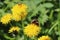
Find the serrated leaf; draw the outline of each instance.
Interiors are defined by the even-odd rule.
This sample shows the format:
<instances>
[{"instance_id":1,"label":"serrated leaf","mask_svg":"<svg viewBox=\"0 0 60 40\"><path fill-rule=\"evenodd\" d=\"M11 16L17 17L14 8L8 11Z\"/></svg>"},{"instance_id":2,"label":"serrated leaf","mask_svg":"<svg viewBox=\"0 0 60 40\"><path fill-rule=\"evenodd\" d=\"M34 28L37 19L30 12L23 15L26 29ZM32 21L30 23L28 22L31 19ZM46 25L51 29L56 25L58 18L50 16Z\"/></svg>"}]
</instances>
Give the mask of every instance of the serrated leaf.
<instances>
[{"instance_id":1,"label":"serrated leaf","mask_svg":"<svg viewBox=\"0 0 60 40\"><path fill-rule=\"evenodd\" d=\"M45 7L41 4L36 8L43 14L45 14L46 8L43 8Z\"/></svg>"},{"instance_id":2,"label":"serrated leaf","mask_svg":"<svg viewBox=\"0 0 60 40\"><path fill-rule=\"evenodd\" d=\"M48 16L46 15L41 15L38 19L41 24L43 25L45 21L46 22L48 20Z\"/></svg>"}]
</instances>

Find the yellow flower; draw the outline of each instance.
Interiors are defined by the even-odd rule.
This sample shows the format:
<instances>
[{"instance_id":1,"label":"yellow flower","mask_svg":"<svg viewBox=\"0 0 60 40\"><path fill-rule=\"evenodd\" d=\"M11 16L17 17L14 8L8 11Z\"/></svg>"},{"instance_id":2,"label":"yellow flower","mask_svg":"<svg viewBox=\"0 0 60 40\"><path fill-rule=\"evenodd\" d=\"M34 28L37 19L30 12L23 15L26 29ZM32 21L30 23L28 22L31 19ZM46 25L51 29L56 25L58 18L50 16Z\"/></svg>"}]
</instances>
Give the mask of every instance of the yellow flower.
<instances>
[{"instance_id":1,"label":"yellow flower","mask_svg":"<svg viewBox=\"0 0 60 40\"><path fill-rule=\"evenodd\" d=\"M48 36L43 36L39 38L37 39L39 40L50 40L52 39Z\"/></svg>"},{"instance_id":2,"label":"yellow flower","mask_svg":"<svg viewBox=\"0 0 60 40\"><path fill-rule=\"evenodd\" d=\"M12 26L9 30L8 34L9 33L11 33L15 31L19 32L20 28L17 26Z\"/></svg>"},{"instance_id":3,"label":"yellow flower","mask_svg":"<svg viewBox=\"0 0 60 40\"><path fill-rule=\"evenodd\" d=\"M27 14L27 12L25 12L20 14L14 13L12 14L13 20L18 21L19 21L25 18Z\"/></svg>"},{"instance_id":4,"label":"yellow flower","mask_svg":"<svg viewBox=\"0 0 60 40\"><path fill-rule=\"evenodd\" d=\"M24 4L15 4L17 5L13 6L12 11L11 9L12 13L18 13L25 12L27 8L28 7Z\"/></svg>"},{"instance_id":5,"label":"yellow flower","mask_svg":"<svg viewBox=\"0 0 60 40\"><path fill-rule=\"evenodd\" d=\"M24 34L30 37L37 36L41 30L42 29L38 26L34 24L31 24L27 25L24 29Z\"/></svg>"},{"instance_id":6,"label":"yellow flower","mask_svg":"<svg viewBox=\"0 0 60 40\"><path fill-rule=\"evenodd\" d=\"M21 19L25 18L26 14L27 16L26 8L27 10L27 6L24 4L15 4L17 5L13 6L12 10L11 10L13 14L14 15L12 15L14 20L16 21L20 21Z\"/></svg>"},{"instance_id":7,"label":"yellow flower","mask_svg":"<svg viewBox=\"0 0 60 40\"><path fill-rule=\"evenodd\" d=\"M1 22L4 24L8 24L10 21L12 17L13 16L9 13L8 13L1 18Z\"/></svg>"},{"instance_id":8,"label":"yellow flower","mask_svg":"<svg viewBox=\"0 0 60 40\"><path fill-rule=\"evenodd\" d=\"M21 20L21 16L16 13L14 13L12 14L13 20L17 21Z\"/></svg>"}]
</instances>

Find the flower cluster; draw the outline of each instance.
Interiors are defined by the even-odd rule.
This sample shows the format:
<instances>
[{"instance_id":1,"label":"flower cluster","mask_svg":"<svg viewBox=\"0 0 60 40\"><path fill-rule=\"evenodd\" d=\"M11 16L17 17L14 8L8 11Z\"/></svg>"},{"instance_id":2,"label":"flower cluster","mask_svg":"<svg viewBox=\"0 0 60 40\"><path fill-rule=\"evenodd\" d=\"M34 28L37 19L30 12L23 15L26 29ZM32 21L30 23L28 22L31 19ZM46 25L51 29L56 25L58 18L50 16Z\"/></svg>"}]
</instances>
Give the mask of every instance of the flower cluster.
<instances>
[{"instance_id":1,"label":"flower cluster","mask_svg":"<svg viewBox=\"0 0 60 40\"><path fill-rule=\"evenodd\" d=\"M16 4L16 5L12 7L11 12L12 10L12 14L10 13L8 13L1 18L1 22L4 24L8 24L11 20L12 19L16 21L19 21L25 18L27 14L27 6L24 4Z\"/></svg>"},{"instance_id":2,"label":"flower cluster","mask_svg":"<svg viewBox=\"0 0 60 40\"><path fill-rule=\"evenodd\" d=\"M12 13L8 13L1 17L0 23L1 22L3 23L1 24L6 24L10 23L11 20L19 21L19 23L21 19L22 21L27 15L27 6L24 4L17 4L13 6L11 10ZM41 27L38 25L34 24L35 22L34 20L34 23L31 23L24 27L22 30L25 36L26 34L27 37L31 37L30 38L38 36L38 35L41 31ZM18 32L22 29L18 26L14 26L12 24L8 32L9 33ZM43 37L39 37L38 40L50 40L52 39L48 36L41 36ZM38 22L37 21L37 23L38 23Z\"/></svg>"},{"instance_id":3,"label":"flower cluster","mask_svg":"<svg viewBox=\"0 0 60 40\"><path fill-rule=\"evenodd\" d=\"M24 4L17 4L13 6L11 10L12 13L7 13L1 17L0 23L1 22L3 23L1 24L6 24L10 23L11 20L19 21L25 18L27 14L27 6ZM16 26L11 25L13 26L10 28L8 33L13 33L11 32L17 31L17 33L20 29L20 27Z\"/></svg>"}]
</instances>

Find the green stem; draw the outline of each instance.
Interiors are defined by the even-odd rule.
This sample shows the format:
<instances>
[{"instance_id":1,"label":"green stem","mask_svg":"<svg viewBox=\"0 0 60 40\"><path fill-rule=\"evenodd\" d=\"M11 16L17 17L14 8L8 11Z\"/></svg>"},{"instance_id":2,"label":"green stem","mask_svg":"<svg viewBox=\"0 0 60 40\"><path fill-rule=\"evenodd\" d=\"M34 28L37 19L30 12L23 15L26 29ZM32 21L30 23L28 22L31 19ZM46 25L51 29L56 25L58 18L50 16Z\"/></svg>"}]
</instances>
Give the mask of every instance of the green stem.
<instances>
[{"instance_id":1,"label":"green stem","mask_svg":"<svg viewBox=\"0 0 60 40\"><path fill-rule=\"evenodd\" d=\"M40 28L40 20L38 18L39 26Z\"/></svg>"},{"instance_id":2,"label":"green stem","mask_svg":"<svg viewBox=\"0 0 60 40\"><path fill-rule=\"evenodd\" d=\"M4 34L4 37L7 39L11 40L15 40L15 38L11 38L8 36L6 35L8 34Z\"/></svg>"},{"instance_id":3,"label":"green stem","mask_svg":"<svg viewBox=\"0 0 60 40\"><path fill-rule=\"evenodd\" d=\"M58 32L60 35L60 10L59 8L58 15L58 22L59 20L58 28Z\"/></svg>"},{"instance_id":4,"label":"green stem","mask_svg":"<svg viewBox=\"0 0 60 40\"><path fill-rule=\"evenodd\" d=\"M22 27L24 30L24 24L22 19Z\"/></svg>"},{"instance_id":5,"label":"green stem","mask_svg":"<svg viewBox=\"0 0 60 40\"><path fill-rule=\"evenodd\" d=\"M5 6L7 7L3 10L6 11L8 7L9 6Z\"/></svg>"},{"instance_id":6,"label":"green stem","mask_svg":"<svg viewBox=\"0 0 60 40\"><path fill-rule=\"evenodd\" d=\"M24 28L24 22L22 18L22 31ZM23 34L24 40L26 40L25 34L24 36Z\"/></svg>"},{"instance_id":7,"label":"green stem","mask_svg":"<svg viewBox=\"0 0 60 40\"><path fill-rule=\"evenodd\" d=\"M11 22L10 25L11 26L12 26Z\"/></svg>"},{"instance_id":8,"label":"green stem","mask_svg":"<svg viewBox=\"0 0 60 40\"><path fill-rule=\"evenodd\" d=\"M37 40L35 38L37 37L34 36L30 39L35 40Z\"/></svg>"},{"instance_id":9,"label":"green stem","mask_svg":"<svg viewBox=\"0 0 60 40\"><path fill-rule=\"evenodd\" d=\"M58 23L57 21L50 29L48 32L49 33L53 30L54 26L55 28Z\"/></svg>"},{"instance_id":10,"label":"green stem","mask_svg":"<svg viewBox=\"0 0 60 40\"><path fill-rule=\"evenodd\" d=\"M52 19L53 13L55 11L52 10L50 14L49 19Z\"/></svg>"}]
</instances>

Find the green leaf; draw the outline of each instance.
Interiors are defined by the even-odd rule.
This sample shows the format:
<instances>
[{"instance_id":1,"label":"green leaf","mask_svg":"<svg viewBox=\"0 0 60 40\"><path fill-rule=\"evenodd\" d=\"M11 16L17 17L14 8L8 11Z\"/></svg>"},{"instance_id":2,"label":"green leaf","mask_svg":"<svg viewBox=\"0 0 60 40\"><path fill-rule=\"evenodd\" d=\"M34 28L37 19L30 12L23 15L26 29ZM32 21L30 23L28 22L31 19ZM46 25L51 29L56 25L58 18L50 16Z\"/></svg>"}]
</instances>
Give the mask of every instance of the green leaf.
<instances>
[{"instance_id":1,"label":"green leaf","mask_svg":"<svg viewBox=\"0 0 60 40\"><path fill-rule=\"evenodd\" d=\"M30 18L34 16L36 16L36 14L37 14L39 10L37 8L34 10L33 11L29 17Z\"/></svg>"},{"instance_id":2,"label":"green leaf","mask_svg":"<svg viewBox=\"0 0 60 40\"><path fill-rule=\"evenodd\" d=\"M20 2L20 0L12 0L12 2Z\"/></svg>"},{"instance_id":3,"label":"green leaf","mask_svg":"<svg viewBox=\"0 0 60 40\"><path fill-rule=\"evenodd\" d=\"M9 0L5 0L4 3L8 4L10 1Z\"/></svg>"},{"instance_id":4,"label":"green leaf","mask_svg":"<svg viewBox=\"0 0 60 40\"><path fill-rule=\"evenodd\" d=\"M44 3L43 6L47 8L52 8L54 5L51 3Z\"/></svg>"},{"instance_id":5,"label":"green leaf","mask_svg":"<svg viewBox=\"0 0 60 40\"><path fill-rule=\"evenodd\" d=\"M11 8L13 5L14 7L14 3L12 2L10 2L6 5Z\"/></svg>"},{"instance_id":6,"label":"green leaf","mask_svg":"<svg viewBox=\"0 0 60 40\"><path fill-rule=\"evenodd\" d=\"M0 6L3 5L2 1L1 3L0 1Z\"/></svg>"},{"instance_id":7,"label":"green leaf","mask_svg":"<svg viewBox=\"0 0 60 40\"><path fill-rule=\"evenodd\" d=\"M19 38L22 38L18 35L17 34L16 40L22 40Z\"/></svg>"},{"instance_id":8,"label":"green leaf","mask_svg":"<svg viewBox=\"0 0 60 40\"><path fill-rule=\"evenodd\" d=\"M58 37L58 40L60 40L60 37Z\"/></svg>"},{"instance_id":9,"label":"green leaf","mask_svg":"<svg viewBox=\"0 0 60 40\"><path fill-rule=\"evenodd\" d=\"M35 1L37 0L32 0L36 6L38 4L41 2L43 1L41 0L39 0Z\"/></svg>"},{"instance_id":10,"label":"green leaf","mask_svg":"<svg viewBox=\"0 0 60 40\"><path fill-rule=\"evenodd\" d=\"M38 17L39 24L40 22L43 26L45 21L46 22L48 20L48 16L46 15L40 15L39 19Z\"/></svg>"},{"instance_id":11,"label":"green leaf","mask_svg":"<svg viewBox=\"0 0 60 40\"><path fill-rule=\"evenodd\" d=\"M16 38L12 38L8 36L6 35L8 34L4 34L4 36L5 38L10 40L14 40Z\"/></svg>"},{"instance_id":12,"label":"green leaf","mask_svg":"<svg viewBox=\"0 0 60 40\"><path fill-rule=\"evenodd\" d=\"M4 14L5 16L5 13L3 9L0 9L0 19Z\"/></svg>"},{"instance_id":13,"label":"green leaf","mask_svg":"<svg viewBox=\"0 0 60 40\"><path fill-rule=\"evenodd\" d=\"M45 14L46 8L43 8L45 7L41 4L36 8L43 14Z\"/></svg>"},{"instance_id":14,"label":"green leaf","mask_svg":"<svg viewBox=\"0 0 60 40\"><path fill-rule=\"evenodd\" d=\"M60 36L60 10L58 13L58 23L59 21L58 28L58 32Z\"/></svg>"},{"instance_id":15,"label":"green leaf","mask_svg":"<svg viewBox=\"0 0 60 40\"><path fill-rule=\"evenodd\" d=\"M56 9L54 10L58 12L60 11L60 8Z\"/></svg>"}]
</instances>

